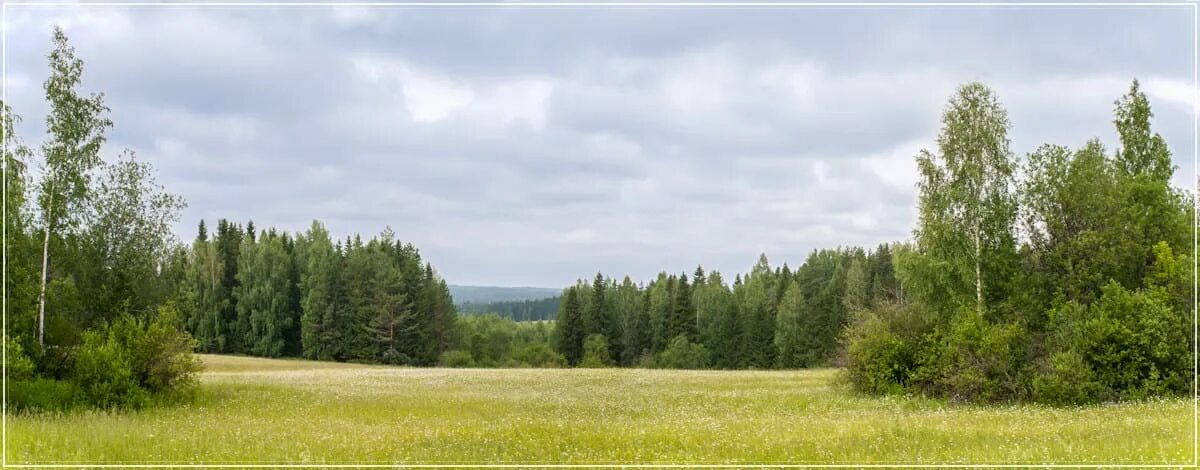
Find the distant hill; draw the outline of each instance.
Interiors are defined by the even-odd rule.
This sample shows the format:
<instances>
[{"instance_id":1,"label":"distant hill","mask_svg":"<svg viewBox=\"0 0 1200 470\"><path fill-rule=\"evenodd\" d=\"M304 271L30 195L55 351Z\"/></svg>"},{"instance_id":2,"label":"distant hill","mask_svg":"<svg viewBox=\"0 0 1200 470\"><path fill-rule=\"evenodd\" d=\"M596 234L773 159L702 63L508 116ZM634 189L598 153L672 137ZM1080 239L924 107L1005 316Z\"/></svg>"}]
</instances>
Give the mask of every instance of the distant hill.
<instances>
[{"instance_id":1,"label":"distant hill","mask_svg":"<svg viewBox=\"0 0 1200 470\"><path fill-rule=\"evenodd\" d=\"M450 292L455 304L460 305L467 303L486 303L531 300L537 300L560 295L562 292L562 288L518 287L476 286L448 285Z\"/></svg>"}]
</instances>

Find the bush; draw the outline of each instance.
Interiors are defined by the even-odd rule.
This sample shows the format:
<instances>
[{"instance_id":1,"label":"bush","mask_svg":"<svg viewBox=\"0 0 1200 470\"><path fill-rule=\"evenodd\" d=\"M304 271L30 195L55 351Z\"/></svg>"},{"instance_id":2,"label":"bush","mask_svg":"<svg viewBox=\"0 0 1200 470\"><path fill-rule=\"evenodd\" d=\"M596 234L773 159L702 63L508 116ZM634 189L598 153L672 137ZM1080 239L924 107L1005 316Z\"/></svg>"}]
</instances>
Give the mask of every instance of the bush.
<instances>
[{"instance_id":1,"label":"bush","mask_svg":"<svg viewBox=\"0 0 1200 470\"><path fill-rule=\"evenodd\" d=\"M959 312L956 319L940 336L941 340L929 361L918 372L917 376L935 391L959 402L991 402L1025 397L1021 368L1026 349L1024 343L1024 331L1016 324L1000 324L990 322L974 312L965 310Z\"/></svg>"},{"instance_id":2,"label":"bush","mask_svg":"<svg viewBox=\"0 0 1200 470\"><path fill-rule=\"evenodd\" d=\"M926 333L925 323L917 313L919 309L895 304L884 304L873 310L860 312L853 324L849 325L843 334L843 341L846 345L845 358L847 378L854 388L865 393L878 394L902 394L910 383L919 365L921 337Z\"/></svg>"},{"instance_id":3,"label":"bush","mask_svg":"<svg viewBox=\"0 0 1200 470\"><path fill-rule=\"evenodd\" d=\"M78 348L71 381L79 387L88 403L101 408L124 407L138 408L146 404L149 395L137 384L128 351L113 336L105 335L102 331L87 330L82 335L83 344Z\"/></svg>"},{"instance_id":4,"label":"bush","mask_svg":"<svg viewBox=\"0 0 1200 470\"><path fill-rule=\"evenodd\" d=\"M7 405L13 412L41 411L64 412L82 405L87 401L82 389L73 383L67 381L44 378L29 378L31 379L9 381L7 385Z\"/></svg>"},{"instance_id":5,"label":"bush","mask_svg":"<svg viewBox=\"0 0 1200 470\"><path fill-rule=\"evenodd\" d=\"M1088 394L1096 394L1092 401L1135 399L1158 395L1181 394L1190 390L1192 362L1186 313L1173 310L1160 290L1131 291L1112 281L1104 287L1099 300L1085 307L1075 304L1065 304L1051 312L1051 322L1059 333L1052 340L1051 347L1060 362L1080 361L1095 377L1078 377L1079 372L1059 372L1066 364L1051 364L1041 378L1042 394L1052 401L1058 384L1087 379Z\"/></svg>"},{"instance_id":6,"label":"bush","mask_svg":"<svg viewBox=\"0 0 1200 470\"><path fill-rule=\"evenodd\" d=\"M654 366L661 368L676 369L703 369L707 367L710 355L704 346L696 343L690 343L686 335L681 334L671 340L667 347L654 362Z\"/></svg>"},{"instance_id":7,"label":"bush","mask_svg":"<svg viewBox=\"0 0 1200 470\"><path fill-rule=\"evenodd\" d=\"M1038 374L1033 381L1033 399L1039 402L1058 405L1079 404L1092 403L1100 400L1104 391L1102 386L1096 381L1094 372L1089 364L1078 353L1071 351L1054 353L1049 360L1047 370Z\"/></svg>"},{"instance_id":8,"label":"bush","mask_svg":"<svg viewBox=\"0 0 1200 470\"><path fill-rule=\"evenodd\" d=\"M102 408L128 407L139 408L148 404L152 396L179 395L191 389L201 365L191 352L194 342L190 336L176 328L177 313L170 307L162 307L148 319L140 319L128 314L121 315L106 327L84 331L81 336L81 344L75 348L69 360L46 361L70 365L57 368L66 372L64 376L78 391L83 402ZM62 408L45 400L36 400L46 409ZM47 358L54 358L53 348L47 350ZM65 392L56 396L66 397Z\"/></svg>"},{"instance_id":9,"label":"bush","mask_svg":"<svg viewBox=\"0 0 1200 470\"><path fill-rule=\"evenodd\" d=\"M128 352L133 375L139 385L151 392L171 392L192 385L201 367L200 362L191 354L196 343L188 334L176 328L178 313L173 306L166 306L159 309L153 317L145 321L126 315L120 317L109 327L108 335Z\"/></svg>"},{"instance_id":10,"label":"bush","mask_svg":"<svg viewBox=\"0 0 1200 470\"><path fill-rule=\"evenodd\" d=\"M534 343L521 348L517 351L515 359L520 362L529 366L534 367L553 368L566 366L566 360L565 356L553 350L548 344L542 343Z\"/></svg>"},{"instance_id":11,"label":"bush","mask_svg":"<svg viewBox=\"0 0 1200 470\"><path fill-rule=\"evenodd\" d=\"M7 379L11 381L28 379L34 376L35 370L35 365L28 355L25 353L20 341L6 336L4 340L5 353L7 358L6 365Z\"/></svg>"},{"instance_id":12,"label":"bush","mask_svg":"<svg viewBox=\"0 0 1200 470\"><path fill-rule=\"evenodd\" d=\"M450 350L442 353L439 357L439 363L442 367L461 368L475 367L475 362L470 352L459 350Z\"/></svg>"},{"instance_id":13,"label":"bush","mask_svg":"<svg viewBox=\"0 0 1200 470\"><path fill-rule=\"evenodd\" d=\"M589 368L600 368L612 366L611 356L609 351L607 338L600 334L591 334L585 340L583 346L583 357L579 365L580 367Z\"/></svg>"}]
</instances>

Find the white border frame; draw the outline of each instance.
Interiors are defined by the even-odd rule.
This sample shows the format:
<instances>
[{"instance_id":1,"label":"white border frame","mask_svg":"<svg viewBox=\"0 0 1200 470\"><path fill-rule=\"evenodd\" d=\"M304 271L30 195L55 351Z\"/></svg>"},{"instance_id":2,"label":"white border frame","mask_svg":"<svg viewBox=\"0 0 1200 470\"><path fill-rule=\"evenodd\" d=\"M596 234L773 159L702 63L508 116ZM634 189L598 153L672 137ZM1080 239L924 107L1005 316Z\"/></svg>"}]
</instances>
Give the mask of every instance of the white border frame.
<instances>
[{"instance_id":1,"label":"white border frame","mask_svg":"<svg viewBox=\"0 0 1200 470\"><path fill-rule=\"evenodd\" d=\"M1192 59L1193 63L1192 101L1193 111L1193 247L1200 241L1200 138L1200 5L1194 0L1140 2L1058 1L1037 2L1023 1L1006 2L902 1L893 2L865 1L831 2L827 1L737 2L724 1L704 2L623 1L573 2L480 1L414 2L389 1L369 2L358 1L338 2L323 1L237 2L224 1L202 2L103 1L80 3L67 3L38 1L11 3L0 0L0 100L7 105L7 12L9 8L174 7L198 8L289 7L409 7L447 9L459 7L531 9L548 8L631 8L676 9L693 7L766 9L771 8L818 8L843 9L866 8L954 8L991 7L1024 9L1087 7L1109 9L1132 8L1190 7L1193 21ZM7 347L0 354L0 429L0 468L503 468L852 468L1200 468L1200 324L1200 272L1200 250L1193 249L1193 460L1188 464L835 464L211 464L7 464ZM7 290L0 285L0 335L7 336ZM7 244L3 243L0 268L7 281ZM4 185L0 211L6 219L7 185ZM7 241L6 223L0 230L0 241Z\"/></svg>"}]
</instances>

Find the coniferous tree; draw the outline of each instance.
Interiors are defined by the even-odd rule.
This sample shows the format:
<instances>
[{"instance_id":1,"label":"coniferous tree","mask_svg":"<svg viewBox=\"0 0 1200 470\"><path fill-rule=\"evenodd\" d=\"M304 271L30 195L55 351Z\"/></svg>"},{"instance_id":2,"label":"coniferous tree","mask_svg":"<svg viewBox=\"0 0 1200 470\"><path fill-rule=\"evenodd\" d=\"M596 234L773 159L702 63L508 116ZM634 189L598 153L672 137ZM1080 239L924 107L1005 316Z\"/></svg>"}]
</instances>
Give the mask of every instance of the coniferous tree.
<instances>
[{"instance_id":1,"label":"coniferous tree","mask_svg":"<svg viewBox=\"0 0 1200 470\"><path fill-rule=\"evenodd\" d=\"M266 236L257 242L248 239L243 242L238 273L239 284L236 291L239 331L242 336L243 350L252 354L269 357L280 357L285 351L285 331L289 326L290 318L288 294L290 289L290 260L284 248L282 239L277 236Z\"/></svg>"},{"instance_id":2,"label":"coniferous tree","mask_svg":"<svg viewBox=\"0 0 1200 470\"><path fill-rule=\"evenodd\" d=\"M304 358L327 360L334 358L335 345L338 340L337 320L338 306L336 302L336 283L339 260L327 230L317 220L313 222L307 234L307 263L301 277L301 286L302 296L301 337Z\"/></svg>"},{"instance_id":3,"label":"coniferous tree","mask_svg":"<svg viewBox=\"0 0 1200 470\"><path fill-rule=\"evenodd\" d=\"M565 356L569 365L577 365L582 358L582 350L585 333L583 327L582 308L577 287L570 287L564 292L562 306L555 324L558 341L558 351Z\"/></svg>"},{"instance_id":4,"label":"coniferous tree","mask_svg":"<svg viewBox=\"0 0 1200 470\"><path fill-rule=\"evenodd\" d=\"M676 281L672 306L668 336L674 338L683 335L691 342L696 342L696 315L692 305L692 290L684 273Z\"/></svg>"}]
</instances>

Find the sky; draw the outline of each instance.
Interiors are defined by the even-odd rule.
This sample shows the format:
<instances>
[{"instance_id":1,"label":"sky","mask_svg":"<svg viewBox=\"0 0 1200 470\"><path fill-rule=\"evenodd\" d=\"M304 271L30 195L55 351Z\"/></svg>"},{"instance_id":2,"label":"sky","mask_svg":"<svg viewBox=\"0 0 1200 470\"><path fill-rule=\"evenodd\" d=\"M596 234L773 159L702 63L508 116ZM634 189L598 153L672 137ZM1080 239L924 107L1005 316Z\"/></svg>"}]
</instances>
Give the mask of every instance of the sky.
<instances>
[{"instance_id":1,"label":"sky","mask_svg":"<svg viewBox=\"0 0 1200 470\"><path fill-rule=\"evenodd\" d=\"M1095 137L1115 149L1112 103L1139 78L1155 112L1152 124L1173 150L1178 187L1194 182L1194 22L1191 7L774 7L768 8L542 7L135 7L23 6L9 2L6 11L5 94L22 121L17 132L32 147L44 140L46 58L53 24L62 26L85 63L83 90L103 93L114 123L103 157L112 160L127 148L155 166L159 183L188 200L175 232L184 243L194 238L198 221L225 218L300 232L318 218L337 236L379 234L386 226L418 249L451 284L558 287L601 272L647 281L661 270L691 273L698 264L727 274L746 271L764 251L773 265L800 265L812 250L910 239L916 219L916 153L935 144L941 110L958 85L977 79L993 88L1010 114L1012 150L1021 158L1045 142L1078 147Z\"/></svg>"}]
</instances>

